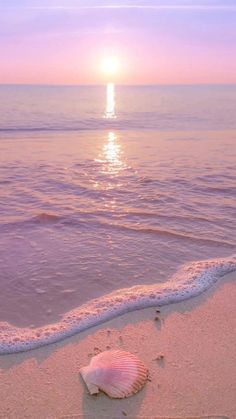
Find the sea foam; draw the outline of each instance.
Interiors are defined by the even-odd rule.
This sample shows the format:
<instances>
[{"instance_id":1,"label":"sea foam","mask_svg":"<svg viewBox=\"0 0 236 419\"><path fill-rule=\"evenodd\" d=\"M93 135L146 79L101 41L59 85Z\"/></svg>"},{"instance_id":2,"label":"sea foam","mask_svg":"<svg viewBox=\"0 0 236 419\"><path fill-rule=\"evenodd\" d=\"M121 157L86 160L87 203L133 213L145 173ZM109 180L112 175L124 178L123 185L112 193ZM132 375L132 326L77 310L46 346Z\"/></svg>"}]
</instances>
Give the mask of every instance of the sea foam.
<instances>
[{"instance_id":1,"label":"sea foam","mask_svg":"<svg viewBox=\"0 0 236 419\"><path fill-rule=\"evenodd\" d=\"M19 328L5 322L0 322L0 354L5 354L21 352L37 348L58 341L130 311L147 307L164 305L179 302L198 295L207 289L212 285L221 277L226 274L236 270L236 255L230 256L232 257L190 263L183 266L166 283L147 285L140 285L117 290L100 298L95 299L65 314L60 322L33 329L27 328Z\"/></svg>"}]
</instances>

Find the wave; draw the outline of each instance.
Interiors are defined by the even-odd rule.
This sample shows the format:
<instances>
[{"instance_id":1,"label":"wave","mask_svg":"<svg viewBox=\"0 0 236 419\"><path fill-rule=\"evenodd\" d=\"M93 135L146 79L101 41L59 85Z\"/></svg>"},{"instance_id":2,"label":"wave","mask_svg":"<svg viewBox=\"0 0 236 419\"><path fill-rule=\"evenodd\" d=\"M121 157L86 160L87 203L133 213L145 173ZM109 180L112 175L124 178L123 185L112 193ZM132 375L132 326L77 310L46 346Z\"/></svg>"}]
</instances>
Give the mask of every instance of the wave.
<instances>
[{"instance_id":1,"label":"wave","mask_svg":"<svg viewBox=\"0 0 236 419\"><path fill-rule=\"evenodd\" d=\"M51 213L44 212L30 218L19 221L10 222L0 225L2 231L6 231L24 228L33 228L42 225L51 224L51 225L55 224L67 227L69 228L86 226L90 225L92 227L108 229L135 234L155 235L159 237L181 240L186 240L204 245L223 246L227 248L234 248L234 243L228 240L205 237L200 237L196 235L175 230L167 229L162 229L155 226L151 227L144 224L140 225L123 223L116 223L112 217L111 218L110 222L106 221L102 218L98 219L98 216L102 217L107 214L103 212L98 213L96 212L84 212L80 211L76 217L72 216L58 215Z\"/></svg>"},{"instance_id":2,"label":"wave","mask_svg":"<svg viewBox=\"0 0 236 419\"><path fill-rule=\"evenodd\" d=\"M89 127L16 127L0 128L0 132L7 132L35 132L56 131L54 132L61 131L83 131L94 130L95 128L96 127L91 127L87 126Z\"/></svg>"},{"instance_id":3,"label":"wave","mask_svg":"<svg viewBox=\"0 0 236 419\"><path fill-rule=\"evenodd\" d=\"M63 218L57 215L50 213L41 213L34 217L34 218L29 220L29 221L39 223L45 224L48 223L53 223L60 222Z\"/></svg>"},{"instance_id":4,"label":"wave","mask_svg":"<svg viewBox=\"0 0 236 419\"><path fill-rule=\"evenodd\" d=\"M93 120L89 119L86 119L79 121L77 119L76 124L74 121L70 121L70 123L50 125L45 124L32 126L5 126L0 127L0 133L24 133L57 132L72 132L89 131L111 129L115 129L124 130L128 130L136 128L143 130L152 129L156 128L155 124L153 125L149 124L148 129L145 124L141 124L139 119L135 120L122 119L116 120L110 119L112 120L98 118Z\"/></svg>"},{"instance_id":5,"label":"wave","mask_svg":"<svg viewBox=\"0 0 236 419\"><path fill-rule=\"evenodd\" d=\"M159 237L163 236L166 237L194 241L204 245L214 245L219 246L219 245L231 248L235 245L229 241L198 237L191 234L172 230L162 229L155 227L154 228L142 226L124 225L112 224L104 223L100 223L107 227L120 229L121 230L128 231L136 233L150 234L159 236Z\"/></svg>"},{"instance_id":6,"label":"wave","mask_svg":"<svg viewBox=\"0 0 236 419\"><path fill-rule=\"evenodd\" d=\"M21 352L33 349L59 341L89 328L100 324L113 318L131 311L148 307L157 306L161 306L182 301L197 296L206 290L216 282L219 278L228 273L236 270L236 254L230 257L190 263L183 266L166 283L147 285L139 285L128 288L118 290L99 298L92 300L78 308L66 313L60 322L33 329L27 328L18 328L6 322L0 322L0 354L5 354Z\"/></svg>"}]
</instances>

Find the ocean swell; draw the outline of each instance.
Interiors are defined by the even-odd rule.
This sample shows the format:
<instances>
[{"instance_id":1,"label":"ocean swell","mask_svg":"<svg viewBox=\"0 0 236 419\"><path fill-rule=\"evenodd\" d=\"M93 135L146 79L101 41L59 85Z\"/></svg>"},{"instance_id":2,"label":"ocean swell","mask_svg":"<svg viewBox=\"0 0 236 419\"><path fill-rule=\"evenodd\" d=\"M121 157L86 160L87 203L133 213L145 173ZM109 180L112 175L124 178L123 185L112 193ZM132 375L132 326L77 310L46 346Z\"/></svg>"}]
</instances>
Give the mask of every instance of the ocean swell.
<instances>
[{"instance_id":1,"label":"ocean swell","mask_svg":"<svg viewBox=\"0 0 236 419\"><path fill-rule=\"evenodd\" d=\"M4 322L0 322L0 354L5 354L21 352L37 348L52 343L56 342L99 324L130 311L147 307L164 305L185 300L198 295L207 289L212 285L222 276L232 271L236 270L236 254L230 257L190 263L183 266L179 269L175 275L171 277L169 281L163 284L141 285L131 287L117 290L100 298L95 299L65 314L60 322L33 329L15 327L8 323Z\"/></svg>"},{"instance_id":2,"label":"ocean swell","mask_svg":"<svg viewBox=\"0 0 236 419\"><path fill-rule=\"evenodd\" d=\"M229 248L234 248L234 241L219 239L211 237L204 237L188 232L183 232L168 228L164 229L156 226L151 227L147 224L143 223L132 224L131 222L123 221L123 214L115 214L114 218L110 213L108 219L107 214L104 210L103 212L79 211L76 216L66 215L58 215L54 213L46 212L39 213L38 215L24 219L20 221L16 221L0 224L1 231L14 231L17 229L28 228L32 228L45 225L52 225L72 227L80 227L84 225L96 228L103 228L107 230L115 230L121 232L126 232L130 233L154 235L167 238L195 242L201 245L223 246ZM158 214L158 217L164 218L164 216ZM142 214L138 213L140 219Z\"/></svg>"}]
</instances>

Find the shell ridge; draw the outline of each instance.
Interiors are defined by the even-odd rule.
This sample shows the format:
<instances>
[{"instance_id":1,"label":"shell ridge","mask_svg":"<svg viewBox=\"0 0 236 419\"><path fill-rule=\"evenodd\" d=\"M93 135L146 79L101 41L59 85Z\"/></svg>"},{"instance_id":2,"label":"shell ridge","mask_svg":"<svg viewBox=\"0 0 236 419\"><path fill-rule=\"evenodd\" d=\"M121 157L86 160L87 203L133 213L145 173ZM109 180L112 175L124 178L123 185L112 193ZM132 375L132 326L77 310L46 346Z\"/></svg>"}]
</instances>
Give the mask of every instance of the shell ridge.
<instances>
[{"instance_id":1,"label":"shell ridge","mask_svg":"<svg viewBox=\"0 0 236 419\"><path fill-rule=\"evenodd\" d=\"M91 388L94 393L98 389L102 391L113 398L124 398L132 395L138 392L143 386L147 380L148 376L148 370L139 358L135 355L125 351L119 350L109 350L101 353L93 357L88 367L85 367L80 370L82 376L91 394Z\"/></svg>"}]
</instances>

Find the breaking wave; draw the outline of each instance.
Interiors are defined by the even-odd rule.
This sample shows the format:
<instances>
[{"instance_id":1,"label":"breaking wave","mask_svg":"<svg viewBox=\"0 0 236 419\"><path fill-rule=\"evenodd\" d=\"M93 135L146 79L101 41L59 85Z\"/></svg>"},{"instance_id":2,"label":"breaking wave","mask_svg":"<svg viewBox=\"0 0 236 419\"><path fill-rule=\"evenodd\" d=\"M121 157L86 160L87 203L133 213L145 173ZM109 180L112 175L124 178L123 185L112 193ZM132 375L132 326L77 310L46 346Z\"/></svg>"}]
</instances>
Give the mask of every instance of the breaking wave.
<instances>
[{"instance_id":1,"label":"breaking wave","mask_svg":"<svg viewBox=\"0 0 236 419\"><path fill-rule=\"evenodd\" d=\"M220 277L232 271L236 270L236 254L230 257L190 263L182 266L166 283L146 285L139 285L118 290L99 298L92 300L78 308L71 311L67 312L59 322L35 329L15 327L8 323L4 322L0 322L0 353L5 354L21 352L33 349L56 342L92 327L100 324L115 317L126 313L135 310L153 306L160 306L185 300L198 295L203 292L216 282Z\"/></svg>"}]
</instances>

